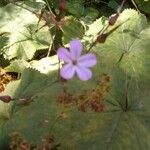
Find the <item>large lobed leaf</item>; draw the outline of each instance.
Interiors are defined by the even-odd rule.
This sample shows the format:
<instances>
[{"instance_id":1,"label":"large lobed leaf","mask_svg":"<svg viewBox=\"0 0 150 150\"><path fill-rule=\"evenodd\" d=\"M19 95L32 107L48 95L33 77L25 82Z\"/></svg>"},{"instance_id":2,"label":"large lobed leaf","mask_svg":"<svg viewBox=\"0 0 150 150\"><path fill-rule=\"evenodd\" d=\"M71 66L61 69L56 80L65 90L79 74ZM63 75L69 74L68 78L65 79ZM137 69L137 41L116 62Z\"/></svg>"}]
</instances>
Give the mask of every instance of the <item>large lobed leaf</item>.
<instances>
[{"instance_id":1,"label":"large lobed leaf","mask_svg":"<svg viewBox=\"0 0 150 150\"><path fill-rule=\"evenodd\" d=\"M17 86L16 84L17 89L11 92L6 93L14 97L17 103L18 102L28 97L32 97L34 101L28 106L21 108L16 108L10 119L6 122L5 127L7 130L5 136L15 131L20 133L28 140L39 145L42 143L41 138L48 134L53 135L58 142L61 143L61 149L74 149L75 146L78 149L93 149L95 150L100 148L104 150L107 149L113 149L120 150L124 148L131 150L133 149L138 150L139 148L147 150L150 148L149 141L150 138L149 133L149 108L150 104L148 99L149 97L148 87L145 83L137 82L134 78L130 78L125 72L118 68L114 69L106 68L101 64L98 64L94 70L97 70L92 80L85 83L80 82L74 79L65 84L68 92L75 96L85 91L95 87L97 79L104 73L109 74L111 79L110 89L109 94L104 98L105 108L103 112L94 112L92 111L82 112L78 110L75 103L72 103L68 108L62 104L57 103L57 96L63 93L63 85L59 82L55 82L54 74L50 78L36 71L29 69L25 70L22 76L21 83ZM57 118L64 112L67 117Z\"/></svg>"},{"instance_id":2,"label":"large lobed leaf","mask_svg":"<svg viewBox=\"0 0 150 150\"><path fill-rule=\"evenodd\" d=\"M23 6L18 6L11 4L8 5L2 8L0 8L0 33L6 32L10 33L9 39L6 46L4 48L5 57L9 59L11 59L15 57L20 58L27 60L32 59L33 56L36 50L41 49L48 48L51 38L50 34L47 27L44 27L38 31L39 27L43 26L44 22L37 23L39 19L38 19L35 14L23 8L21 7Z\"/></svg>"},{"instance_id":3,"label":"large lobed leaf","mask_svg":"<svg viewBox=\"0 0 150 150\"><path fill-rule=\"evenodd\" d=\"M102 61L104 61L109 65L114 66L118 65L124 70L130 74L130 75L135 76L141 79L145 79L149 78L149 74L150 70L149 65L150 53L149 49L150 45L150 29L147 22L145 17L143 15L139 14L134 10L130 9L126 9L126 10L122 12L116 24L116 26L122 24L121 26L110 35L104 44L97 44L95 50L98 51Z\"/></svg>"}]
</instances>

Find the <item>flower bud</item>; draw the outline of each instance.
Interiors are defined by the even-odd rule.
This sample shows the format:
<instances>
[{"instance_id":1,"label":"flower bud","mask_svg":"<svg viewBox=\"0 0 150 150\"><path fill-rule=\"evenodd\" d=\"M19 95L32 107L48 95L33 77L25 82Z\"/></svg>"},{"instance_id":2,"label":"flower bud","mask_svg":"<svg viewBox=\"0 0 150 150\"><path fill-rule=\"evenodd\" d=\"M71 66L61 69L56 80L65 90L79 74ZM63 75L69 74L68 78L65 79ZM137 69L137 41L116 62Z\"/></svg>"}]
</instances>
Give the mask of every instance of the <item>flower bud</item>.
<instances>
[{"instance_id":1,"label":"flower bud","mask_svg":"<svg viewBox=\"0 0 150 150\"><path fill-rule=\"evenodd\" d=\"M59 9L61 12L65 11L66 7L66 0L59 0Z\"/></svg>"},{"instance_id":2,"label":"flower bud","mask_svg":"<svg viewBox=\"0 0 150 150\"><path fill-rule=\"evenodd\" d=\"M109 34L105 33L103 34L102 34L98 36L96 41L99 43L104 43L105 42L108 35Z\"/></svg>"},{"instance_id":3,"label":"flower bud","mask_svg":"<svg viewBox=\"0 0 150 150\"><path fill-rule=\"evenodd\" d=\"M4 103L8 103L13 100L10 96L6 95L4 96L0 96L0 100L4 102Z\"/></svg>"},{"instance_id":4,"label":"flower bud","mask_svg":"<svg viewBox=\"0 0 150 150\"><path fill-rule=\"evenodd\" d=\"M109 18L109 25L113 26L116 22L119 16L119 13L118 13L111 15Z\"/></svg>"}]
</instances>

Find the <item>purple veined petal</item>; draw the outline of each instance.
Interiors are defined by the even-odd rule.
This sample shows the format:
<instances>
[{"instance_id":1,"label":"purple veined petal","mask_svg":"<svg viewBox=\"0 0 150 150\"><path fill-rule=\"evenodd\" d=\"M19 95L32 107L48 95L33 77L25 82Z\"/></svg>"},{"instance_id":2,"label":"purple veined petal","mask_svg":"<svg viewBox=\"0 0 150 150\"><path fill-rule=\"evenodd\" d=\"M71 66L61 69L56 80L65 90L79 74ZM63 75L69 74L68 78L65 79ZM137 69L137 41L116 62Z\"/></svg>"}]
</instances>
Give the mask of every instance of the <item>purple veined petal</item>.
<instances>
[{"instance_id":1,"label":"purple veined petal","mask_svg":"<svg viewBox=\"0 0 150 150\"><path fill-rule=\"evenodd\" d=\"M94 54L90 53L83 55L78 59L78 61L79 65L85 67L91 67L95 65L96 65L97 61L96 56Z\"/></svg>"},{"instance_id":2,"label":"purple veined petal","mask_svg":"<svg viewBox=\"0 0 150 150\"><path fill-rule=\"evenodd\" d=\"M65 48L62 47L57 50L57 54L59 58L59 59L63 60L63 61L68 63L72 61L70 52Z\"/></svg>"},{"instance_id":3,"label":"purple veined petal","mask_svg":"<svg viewBox=\"0 0 150 150\"><path fill-rule=\"evenodd\" d=\"M61 68L60 73L61 77L63 77L65 79L70 79L74 76L75 72L75 66L74 66L70 63L65 65Z\"/></svg>"},{"instance_id":4,"label":"purple veined petal","mask_svg":"<svg viewBox=\"0 0 150 150\"><path fill-rule=\"evenodd\" d=\"M71 55L73 60L75 60L80 57L83 47L83 46L80 40L76 39L75 39L71 41L70 44L70 49Z\"/></svg>"},{"instance_id":5,"label":"purple veined petal","mask_svg":"<svg viewBox=\"0 0 150 150\"><path fill-rule=\"evenodd\" d=\"M80 79L81 80L85 81L89 80L92 76L92 73L90 69L85 67L77 66L76 67L76 72L77 74Z\"/></svg>"}]
</instances>

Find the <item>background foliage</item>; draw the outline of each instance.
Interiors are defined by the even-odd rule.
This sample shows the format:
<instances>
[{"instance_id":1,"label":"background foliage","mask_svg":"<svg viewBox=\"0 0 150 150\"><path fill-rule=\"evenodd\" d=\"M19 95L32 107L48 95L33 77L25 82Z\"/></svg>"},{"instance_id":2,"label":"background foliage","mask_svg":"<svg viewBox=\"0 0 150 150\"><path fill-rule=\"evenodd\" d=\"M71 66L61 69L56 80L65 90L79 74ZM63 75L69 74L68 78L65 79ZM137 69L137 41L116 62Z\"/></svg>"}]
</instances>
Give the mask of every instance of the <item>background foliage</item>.
<instances>
[{"instance_id":1,"label":"background foliage","mask_svg":"<svg viewBox=\"0 0 150 150\"><path fill-rule=\"evenodd\" d=\"M122 1L112 0L103 1L97 0L64 0L60 1L56 0L1 0L0 5L0 66L4 69L4 74L1 70L1 84L5 84L6 75L15 75L15 80L4 86L4 91L0 93L0 149L22 149L41 149L45 148L52 149L77 149L82 150L86 149L95 150L99 149L106 150L120 150L124 149L131 150L150 150L150 126L149 122L150 110L149 92L150 86L150 67L150 53L149 49L150 45L150 28L149 23L150 5L150 1L146 0L138 0L127 2L123 4ZM93 68L93 76L91 80L86 82L79 81L76 77L69 81L62 80L59 75L59 61L56 55L56 50L61 46L68 46L68 43L75 38L80 39L84 45L84 54L89 50L97 55L98 64ZM110 15L118 12L119 16L114 25L108 25ZM105 38L101 35L107 35Z\"/></svg>"}]
</instances>

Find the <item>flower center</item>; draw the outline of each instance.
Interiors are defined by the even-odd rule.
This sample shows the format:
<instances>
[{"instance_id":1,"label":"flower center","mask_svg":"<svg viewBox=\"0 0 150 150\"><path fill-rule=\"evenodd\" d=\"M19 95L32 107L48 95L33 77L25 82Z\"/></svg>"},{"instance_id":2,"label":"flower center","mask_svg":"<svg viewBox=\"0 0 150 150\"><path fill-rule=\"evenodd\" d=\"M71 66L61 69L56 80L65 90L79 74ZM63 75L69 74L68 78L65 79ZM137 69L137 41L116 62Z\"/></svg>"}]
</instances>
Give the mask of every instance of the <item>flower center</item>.
<instances>
[{"instance_id":1,"label":"flower center","mask_svg":"<svg viewBox=\"0 0 150 150\"><path fill-rule=\"evenodd\" d=\"M73 65L77 65L77 60L74 60L72 61Z\"/></svg>"}]
</instances>

